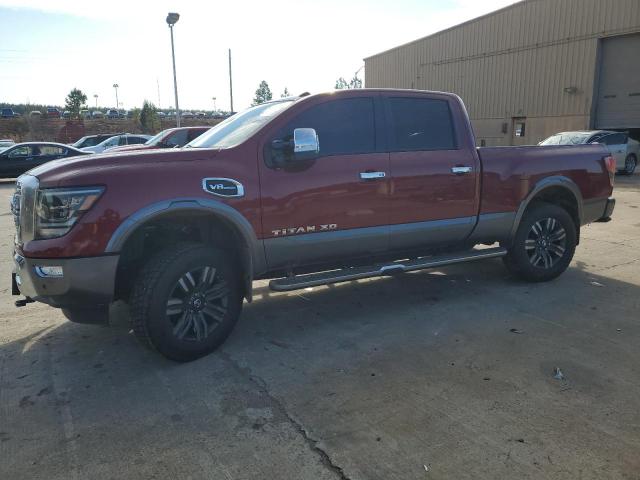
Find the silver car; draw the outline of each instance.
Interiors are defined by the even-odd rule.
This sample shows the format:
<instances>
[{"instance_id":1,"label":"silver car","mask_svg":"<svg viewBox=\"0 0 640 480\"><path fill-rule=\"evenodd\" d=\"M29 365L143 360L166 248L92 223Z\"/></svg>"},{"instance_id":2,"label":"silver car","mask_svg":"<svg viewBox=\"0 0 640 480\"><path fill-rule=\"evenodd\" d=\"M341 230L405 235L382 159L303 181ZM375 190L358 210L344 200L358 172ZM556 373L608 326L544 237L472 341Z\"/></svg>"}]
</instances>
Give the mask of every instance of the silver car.
<instances>
[{"instance_id":1,"label":"silver car","mask_svg":"<svg viewBox=\"0 0 640 480\"><path fill-rule=\"evenodd\" d=\"M538 144L541 145L569 145L599 143L605 146L616 160L616 168L622 173L629 175L633 174L637 165L640 154L640 142L633 139L629 138L627 133L614 131L600 130L584 131L562 132L552 135Z\"/></svg>"}]
</instances>

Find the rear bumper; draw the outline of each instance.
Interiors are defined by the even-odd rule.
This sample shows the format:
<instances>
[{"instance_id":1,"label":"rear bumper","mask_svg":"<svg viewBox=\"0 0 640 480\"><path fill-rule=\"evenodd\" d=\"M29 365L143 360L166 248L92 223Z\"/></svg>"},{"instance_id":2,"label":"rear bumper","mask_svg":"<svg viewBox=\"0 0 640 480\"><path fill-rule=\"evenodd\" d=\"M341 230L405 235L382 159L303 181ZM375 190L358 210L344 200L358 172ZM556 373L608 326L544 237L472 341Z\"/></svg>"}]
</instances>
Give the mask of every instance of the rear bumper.
<instances>
[{"instance_id":1,"label":"rear bumper","mask_svg":"<svg viewBox=\"0 0 640 480\"><path fill-rule=\"evenodd\" d=\"M595 222L604 222L609 221L615 206L615 198L611 197L607 198L601 198L585 200L583 204L583 212L581 224L583 225Z\"/></svg>"},{"instance_id":2,"label":"rear bumper","mask_svg":"<svg viewBox=\"0 0 640 480\"><path fill-rule=\"evenodd\" d=\"M614 210L615 206L615 198L611 197L609 197L606 202L604 212L602 216L596 221L599 222L607 222L611 220L611 216Z\"/></svg>"},{"instance_id":3,"label":"rear bumper","mask_svg":"<svg viewBox=\"0 0 640 480\"><path fill-rule=\"evenodd\" d=\"M16 295L15 286L22 295L58 308L75 309L106 309L113 299L116 273L119 255L66 259L39 259L27 258L15 252L14 257L14 287L12 291ZM53 266L62 267L62 276L46 276L38 267Z\"/></svg>"}]
</instances>

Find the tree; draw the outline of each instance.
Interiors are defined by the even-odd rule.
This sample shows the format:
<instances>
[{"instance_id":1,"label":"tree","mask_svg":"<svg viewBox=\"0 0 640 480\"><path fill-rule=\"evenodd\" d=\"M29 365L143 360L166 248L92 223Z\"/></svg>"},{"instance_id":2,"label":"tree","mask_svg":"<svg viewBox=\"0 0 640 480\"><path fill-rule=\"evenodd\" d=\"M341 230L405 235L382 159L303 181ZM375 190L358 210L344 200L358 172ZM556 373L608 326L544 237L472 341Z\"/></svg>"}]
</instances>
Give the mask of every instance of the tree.
<instances>
[{"instance_id":1,"label":"tree","mask_svg":"<svg viewBox=\"0 0 640 480\"><path fill-rule=\"evenodd\" d=\"M289 92L287 87L285 87L285 88L282 94L281 93L281 98L291 97L289 96L291 96L290 92Z\"/></svg>"},{"instance_id":2,"label":"tree","mask_svg":"<svg viewBox=\"0 0 640 480\"><path fill-rule=\"evenodd\" d=\"M354 89L363 88L362 82L363 81L356 76L358 75L354 75L354 76L349 83L349 87L347 88Z\"/></svg>"},{"instance_id":3,"label":"tree","mask_svg":"<svg viewBox=\"0 0 640 480\"><path fill-rule=\"evenodd\" d=\"M252 105L258 105L268 101L272 100L272 93L269 87L267 82L263 80L259 85L255 92L255 97L253 101Z\"/></svg>"},{"instance_id":4,"label":"tree","mask_svg":"<svg viewBox=\"0 0 640 480\"><path fill-rule=\"evenodd\" d=\"M349 88L349 85L343 77L341 77L336 81L335 86L335 88L336 90L341 89L345 89Z\"/></svg>"},{"instance_id":5,"label":"tree","mask_svg":"<svg viewBox=\"0 0 640 480\"><path fill-rule=\"evenodd\" d=\"M335 89L354 89L363 88L362 80L355 75L348 83L342 76L337 80L335 85Z\"/></svg>"},{"instance_id":6,"label":"tree","mask_svg":"<svg viewBox=\"0 0 640 480\"><path fill-rule=\"evenodd\" d=\"M70 118L80 118L80 112L83 107L86 107L87 96L80 90L74 87L67 96L65 100L65 110L70 111Z\"/></svg>"},{"instance_id":7,"label":"tree","mask_svg":"<svg viewBox=\"0 0 640 480\"><path fill-rule=\"evenodd\" d=\"M157 110L154 104L146 100L145 100L139 114L139 120L141 128L144 133L154 133L158 131L161 126L159 118L157 114Z\"/></svg>"}]
</instances>

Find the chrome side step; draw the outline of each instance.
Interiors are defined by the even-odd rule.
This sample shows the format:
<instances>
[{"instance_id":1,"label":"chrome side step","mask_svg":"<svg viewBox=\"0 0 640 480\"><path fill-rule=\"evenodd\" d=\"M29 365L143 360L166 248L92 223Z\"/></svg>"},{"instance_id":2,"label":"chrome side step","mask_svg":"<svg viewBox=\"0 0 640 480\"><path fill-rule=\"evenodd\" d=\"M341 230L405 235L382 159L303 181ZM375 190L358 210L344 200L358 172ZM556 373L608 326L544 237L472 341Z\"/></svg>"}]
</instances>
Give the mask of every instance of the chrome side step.
<instances>
[{"instance_id":1,"label":"chrome side step","mask_svg":"<svg viewBox=\"0 0 640 480\"><path fill-rule=\"evenodd\" d=\"M387 275L431 268L478 260L506 256L507 250L502 247L476 249L456 254L439 255L408 260L368 266L348 268L276 279L270 281L269 286L273 291L288 291L316 286Z\"/></svg>"}]
</instances>

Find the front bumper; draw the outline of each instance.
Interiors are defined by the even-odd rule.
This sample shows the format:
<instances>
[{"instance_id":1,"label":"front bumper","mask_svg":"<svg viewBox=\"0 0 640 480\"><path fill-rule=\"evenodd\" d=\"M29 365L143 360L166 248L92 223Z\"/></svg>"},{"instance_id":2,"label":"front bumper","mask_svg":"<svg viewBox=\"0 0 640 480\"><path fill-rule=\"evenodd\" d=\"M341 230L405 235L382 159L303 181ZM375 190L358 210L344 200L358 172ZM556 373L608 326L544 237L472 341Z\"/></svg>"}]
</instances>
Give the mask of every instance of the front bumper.
<instances>
[{"instance_id":1,"label":"front bumper","mask_svg":"<svg viewBox=\"0 0 640 480\"><path fill-rule=\"evenodd\" d=\"M73 309L105 309L113 299L116 273L119 255L79 258L49 259L41 259L27 258L15 252L14 257L14 272L12 293L17 294L16 287L20 294L32 299L58 308ZM52 277L43 275L38 267L50 267L57 266L62 267L62 276Z\"/></svg>"}]
</instances>

